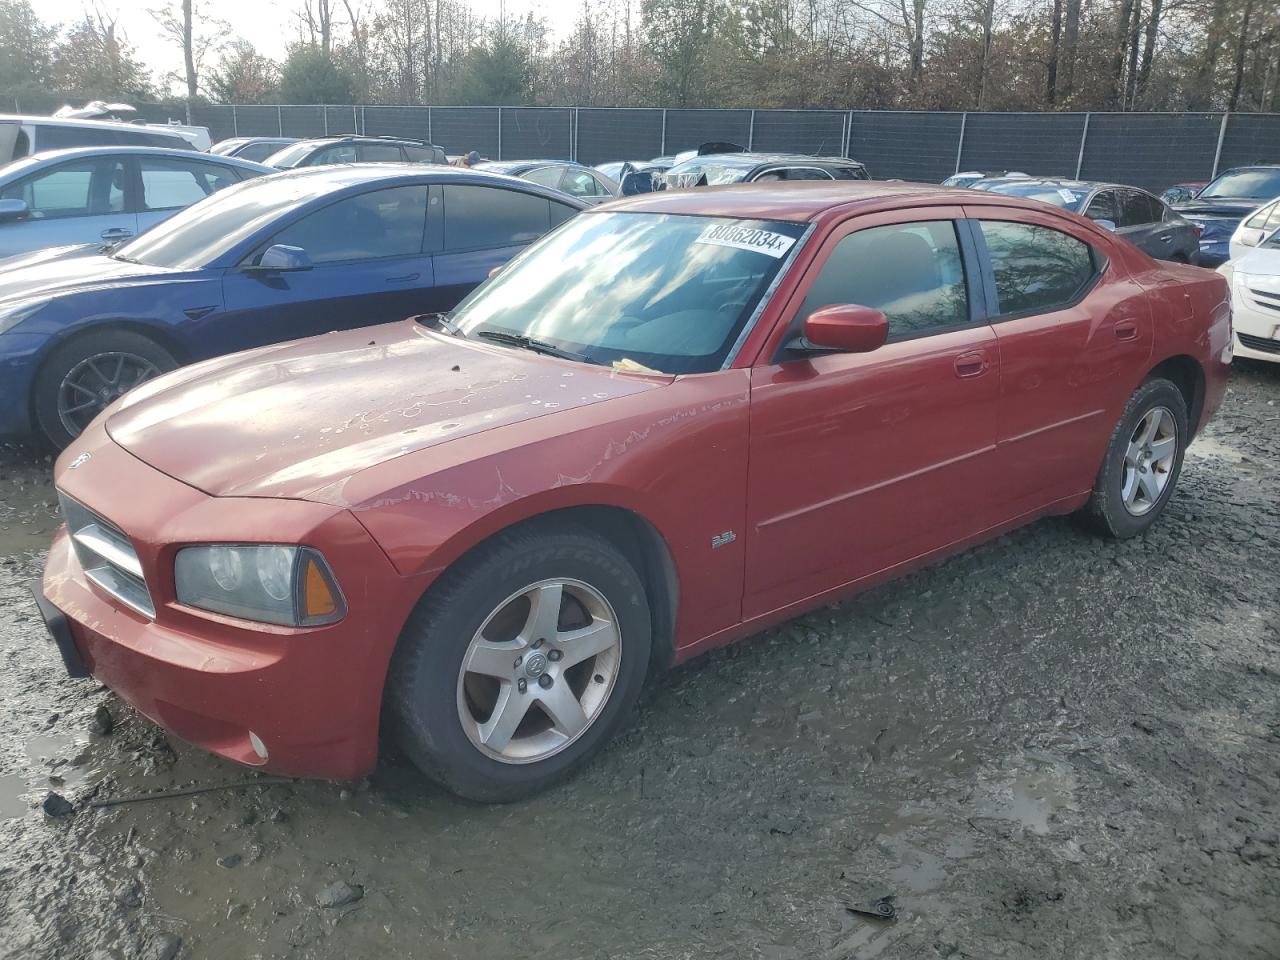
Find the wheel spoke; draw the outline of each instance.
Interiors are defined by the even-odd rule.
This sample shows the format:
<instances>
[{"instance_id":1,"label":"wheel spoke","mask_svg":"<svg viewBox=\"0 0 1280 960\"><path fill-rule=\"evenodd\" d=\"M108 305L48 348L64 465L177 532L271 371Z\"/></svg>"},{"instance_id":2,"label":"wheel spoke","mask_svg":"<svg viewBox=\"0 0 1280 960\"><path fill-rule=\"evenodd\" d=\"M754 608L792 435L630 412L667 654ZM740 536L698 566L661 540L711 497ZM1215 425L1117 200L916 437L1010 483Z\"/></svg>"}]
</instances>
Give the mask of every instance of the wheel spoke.
<instances>
[{"instance_id":1,"label":"wheel spoke","mask_svg":"<svg viewBox=\"0 0 1280 960\"><path fill-rule=\"evenodd\" d=\"M545 690L540 689L538 698L542 706L551 719L557 731L569 738L579 733L587 725L587 718L580 703L568 683L561 679Z\"/></svg>"},{"instance_id":2,"label":"wheel spoke","mask_svg":"<svg viewBox=\"0 0 1280 960\"><path fill-rule=\"evenodd\" d=\"M1137 441L1134 441L1129 444L1126 450L1124 462L1129 467L1135 467L1138 463L1141 452L1141 448Z\"/></svg>"},{"instance_id":3,"label":"wheel spoke","mask_svg":"<svg viewBox=\"0 0 1280 960\"><path fill-rule=\"evenodd\" d=\"M1158 440L1153 443L1151 447L1151 452L1152 460L1156 462L1160 462L1172 457L1176 450L1177 442L1175 437L1169 437L1162 440Z\"/></svg>"},{"instance_id":4,"label":"wheel spoke","mask_svg":"<svg viewBox=\"0 0 1280 960\"><path fill-rule=\"evenodd\" d=\"M88 358L86 362L88 366L98 378L104 386L109 386L113 383L102 372L97 363L97 357Z\"/></svg>"},{"instance_id":5,"label":"wheel spoke","mask_svg":"<svg viewBox=\"0 0 1280 960\"><path fill-rule=\"evenodd\" d=\"M529 696L517 692L513 684L505 683L501 688L489 719L478 727L481 741L492 750L500 752L506 748L528 709L531 702Z\"/></svg>"},{"instance_id":6,"label":"wheel spoke","mask_svg":"<svg viewBox=\"0 0 1280 960\"><path fill-rule=\"evenodd\" d=\"M1149 471L1144 473L1140 473L1138 477L1138 482L1144 495L1152 505L1158 499L1160 492L1160 487L1155 475L1153 472Z\"/></svg>"},{"instance_id":7,"label":"wheel spoke","mask_svg":"<svg viewBox=\"0 0 1280 960\"><path fill-rule=\"evenodd\" d=\"M591 657L605 652L613 648L617 641L617 633L615 625L609 621L597 618L590 625L577 630L561 632L557 637L556 646L563 654L561 669L567 669Z\"/></svg>"},{"instance_id":8,"label":"wheel spoke","mask_svg":"<svg viewBox=\"0 0 1280 960\"><path fill-rule=\"evenodd\" d=\"M100 405L97 400L86 401L86 402L65 408L62 412L69 415L87 409L99 409Z\"/></svg>"},{"instance_id":9,"label":"wheel spoke","mask_svg":"<svg viewBox=\"0 0 1280 960\"><path fill-rule=\"evenodd\" d=\"M126 358L125 353L117 354L117 361L115 371L111 380L109 381L112 386L118 386L121 380L125 364Z\"/></svg>"},{"instance_id":10,"label":"wheel spoke","mask_svg":"<svg viewBox=\"0 0 1280 960\"><path fill-rule=\"evenodd\" d=\"M508 680L512 677L515 658L520 656L519 645L493 643L489 641L478 641L471 649L465 668L469 672Z\"/></svg>"},{"instance_id":11,"label":"wheel spoke","mask_svg":"<svg viewBox=\"0 0 1280 960\"><path fill-rule=\"evenodd\" d=\"M1125 470L1124 480L1121 493L1122 499L1125 504L1131 507L1134 505L1135 497L1138 486L1138 478L1140 475L1136 467Z\"/></svg>"},{"instance_id":12,"label":"wheel spoke","mask_svg":"<svg viewBox=\"0 0 1280 960\"><path fill-rule=\"evenodd\" d=\"M524 641L531 644L540 640L552 640L557 636L560 610L563 596L563 585L558 583L540 585L527 594L530 606L528 617L521 634Z\"/></svg>"},{"instance_id":13,"label":"wheel spoke","mask_svg":"<svg viewBox=\"0 0 1280 960\"><path fill-rule=\"evenodd\" d=\"M66 380L63 385L86 396L94 398L95 402L98 400L98 393L85 387L73 380Z\"/></svg>"}]
</instances>

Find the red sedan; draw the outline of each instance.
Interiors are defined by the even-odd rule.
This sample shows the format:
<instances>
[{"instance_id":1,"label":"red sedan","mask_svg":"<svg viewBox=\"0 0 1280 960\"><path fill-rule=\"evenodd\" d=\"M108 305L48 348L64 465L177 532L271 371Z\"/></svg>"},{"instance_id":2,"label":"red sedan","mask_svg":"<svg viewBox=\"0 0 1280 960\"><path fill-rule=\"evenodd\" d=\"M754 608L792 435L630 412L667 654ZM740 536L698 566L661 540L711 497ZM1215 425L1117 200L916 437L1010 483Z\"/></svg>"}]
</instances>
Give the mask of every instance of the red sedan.
<instances>
[{"instance_id":1,"label":"red sedan","mask_svg":"<svg viewBox=\"0 0 1280 960\"><path fill-rule=\"evenodd\" d=\"M59 459L55 473L67 525L52 544L39 601L71 671L92 674L157 723L219 755L279 773L348 779L372 769L382 719L422 769L463 796L506 801L550 784L599 749L618 728L648 673L1047 515L1076 513L1106 536L1133 537L1155 521L1173 494L1186 446L1223 397L1232 342L1227 284L1216 273L1155 260L1085 219L1030 200L930 187L838 182L765 185L643 195L579 215L537 243L450 313L250 351L185 368L143 385L109 408Z\"/></svg>"}]
</instances>

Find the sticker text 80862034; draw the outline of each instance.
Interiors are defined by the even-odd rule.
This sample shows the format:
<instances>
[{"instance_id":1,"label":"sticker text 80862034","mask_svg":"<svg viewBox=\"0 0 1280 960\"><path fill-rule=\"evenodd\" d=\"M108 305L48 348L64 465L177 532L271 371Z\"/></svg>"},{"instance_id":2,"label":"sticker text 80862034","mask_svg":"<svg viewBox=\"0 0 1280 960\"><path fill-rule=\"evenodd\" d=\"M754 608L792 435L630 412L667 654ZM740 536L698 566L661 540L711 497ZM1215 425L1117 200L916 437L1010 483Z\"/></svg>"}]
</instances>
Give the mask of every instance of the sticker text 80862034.
<instances>
[{"instance_id":1,"label":"sticker text 80862034","mask_svg":"<svg viewBox=\"0 0 1280 960\"><path fill-rule=\"evenodd\" d=\"M795 242L793 237L760 228L746 227L734 224L714 224L709 226L697 237L695 242L730 247L762 253L774 258L781 258Z\"/></svg>"}]
</instances>

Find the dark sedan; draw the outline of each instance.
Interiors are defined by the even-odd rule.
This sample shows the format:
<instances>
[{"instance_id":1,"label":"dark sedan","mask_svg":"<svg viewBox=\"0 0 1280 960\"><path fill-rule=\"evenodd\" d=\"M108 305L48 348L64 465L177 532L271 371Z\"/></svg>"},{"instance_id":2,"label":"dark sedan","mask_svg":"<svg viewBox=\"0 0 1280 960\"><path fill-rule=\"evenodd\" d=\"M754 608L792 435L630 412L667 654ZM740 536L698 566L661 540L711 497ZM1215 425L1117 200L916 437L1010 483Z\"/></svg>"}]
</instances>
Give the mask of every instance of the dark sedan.
<instances>
[{"instance_id":1,"label":"dark sedan","mask_svg":"<svg viewBox=\"0 0 1280 960\"><path fill-rule=\"evenodd\" d=\"M1067 179L1004 179L976 185L989 192L1036 199L1085 216L1112 229L1156 259L1187 263L1198 263L1199 241L1197 226L1181 216L1157 197L1141 189L1124 185Z\"/></svg>"},{"instance_id":2,"label":"dark sedan","mask_svg":"<svg viewBox=\"0 0 1280 960\"><path fill-rule=\"evenodd\" d=\"M613 179L593 168L571 161L545 160L487 161L478 164L473 168L517 177L562 191L589 205L596 205L613 199L621 194L619 184Z\"/></svg>"},{"instance_id":3,"label":"dark sedan","mask_svg":"<svg viewBox=\"0 0 1280 960\"><path fill-rule=\"evenodd\" d=\"M1216 177L1192 200L1178 204L1173 208L1182 216L1201 227L1200 244L1200 264L1206 266L1216 266L1228 260L1230 239L1244 218L1263 203L1280 196L1280 165L1258 165L1230 169Z\"/></svg>"},{"instance_id":4,"label":"dark sedan","mask_svg":"<svg viewBox=\"0 0 1280 960\"><path fill-rule=\"evenodd\" d=\"M796 154L770 154L739 152L693 156L671 167L663 177L666 188L672 189L751 182L793 181L870 180L866 167L858 161L842 157L819 157Z\"/></svg>"},{"instance_id":5,"label":"dark sedan","mask_svg":"<svg viewBox=\"0 0 1280 960\"><path fill-rule=\"evenodd\" d=\"M256 346L450 309L497 268L554 226L576 215L584 205L555 191L516 179L443 167L380 164L328 166L262 177L228 188L188 208L109 254L44 252L10 259L0 271L0 436L40 433L55 447L65 446L111 401L142 381L181 365Z\"/></svg>"}]
</instances>

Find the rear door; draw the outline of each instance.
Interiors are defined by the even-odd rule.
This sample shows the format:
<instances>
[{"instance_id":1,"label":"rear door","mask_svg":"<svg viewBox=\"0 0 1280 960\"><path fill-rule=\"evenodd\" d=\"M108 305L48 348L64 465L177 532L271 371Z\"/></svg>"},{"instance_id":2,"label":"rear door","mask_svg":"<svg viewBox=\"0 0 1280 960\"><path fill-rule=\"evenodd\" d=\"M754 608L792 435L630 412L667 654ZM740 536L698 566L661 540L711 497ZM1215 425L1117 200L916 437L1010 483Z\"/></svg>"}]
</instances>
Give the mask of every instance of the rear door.
<instances>
[{"instance_id":1,"label":"rear door","mask_svg":"<svg viewBox=\"0 0 1280 960\"><path fill-rule=\"evenodd\" d=\"M371 190L341 199L307 215L266 239L242 266L229 270L224 279L225 314L216 319L219 332L238 348L396 320L425 311L434 279L431 255L424 250L427 230L428 188L425 184ZM261 271L253 267L263 251L274 243L302 247L314 265L307 271Z\"/></svg>"},{"instance_id":2,"label":"rear door","mask_svg":"<svg viewBox=\"0 0 1280 960\"><path fill-rule=\"evenodd\" d=\"M857 303L884 311L890 322L889 342L871 353L780 353L752 367L747 563L743 616L754 617L876 574L979 532L992 523L991 476L995 451L1000 373L995 337L980 308L981 285L972 285L972 245L955 221L962 215L959 206L862 216L832 232L788 307L791 338L811 311L833 303Z\"/></svg>"},{"instance_id":3,"label":"rear door","mask_svg":"<svg viewBox=\"0 0 1280 960\"><path fill-rule=\"evenodd\" d=\"M1174 235L1172 229L1166 229L1162 216L1163 210L1157 207L1145 193L1131 189L1117 190L1120 212L1117 233L1151 256L1160 259L1169 259L1173 251Z\"/></svg>"},{"instance_id":4,"label":"rear door","mask_svg":"<svg viewBox=\"0 0 1280 960\"><path fill-rule=\"evenodd\" d=\"M132 158L138 172L138 199L137 208L138 228L140 232L171 216L179 210L241 180L241 174L235 168L203 160L154 156L142 154Z\"/></svg>"},{"instance_id":5,"label":"rear door","mask_svg":"<svg viewBox=\"0 0 1280 960\"><path fill-rule=\"evenodd\" d=\"M966 206L984 268L984 283L1001 364L998 467L991 475L991 486L1005 521L1090 490L1109 436L1152 351L1153 333L1147 295L1143 288L1055 217L1011 208Z\"/></svg>"},{"instance_id":6,"label":"rear door","mask_svg":"<svg viewBox=\"0 0 1280 960\"><path fill-rule=\"evenodd\" d=\"M25 200L30 212L26 218L0 223L0 257L58 245L110 242L133 236L137 231L137 217L131 210L130 198L132 174L128 157L121 155L71 160L44 168L1 189L0 198Z\"/></svg>"}]
</instances>

